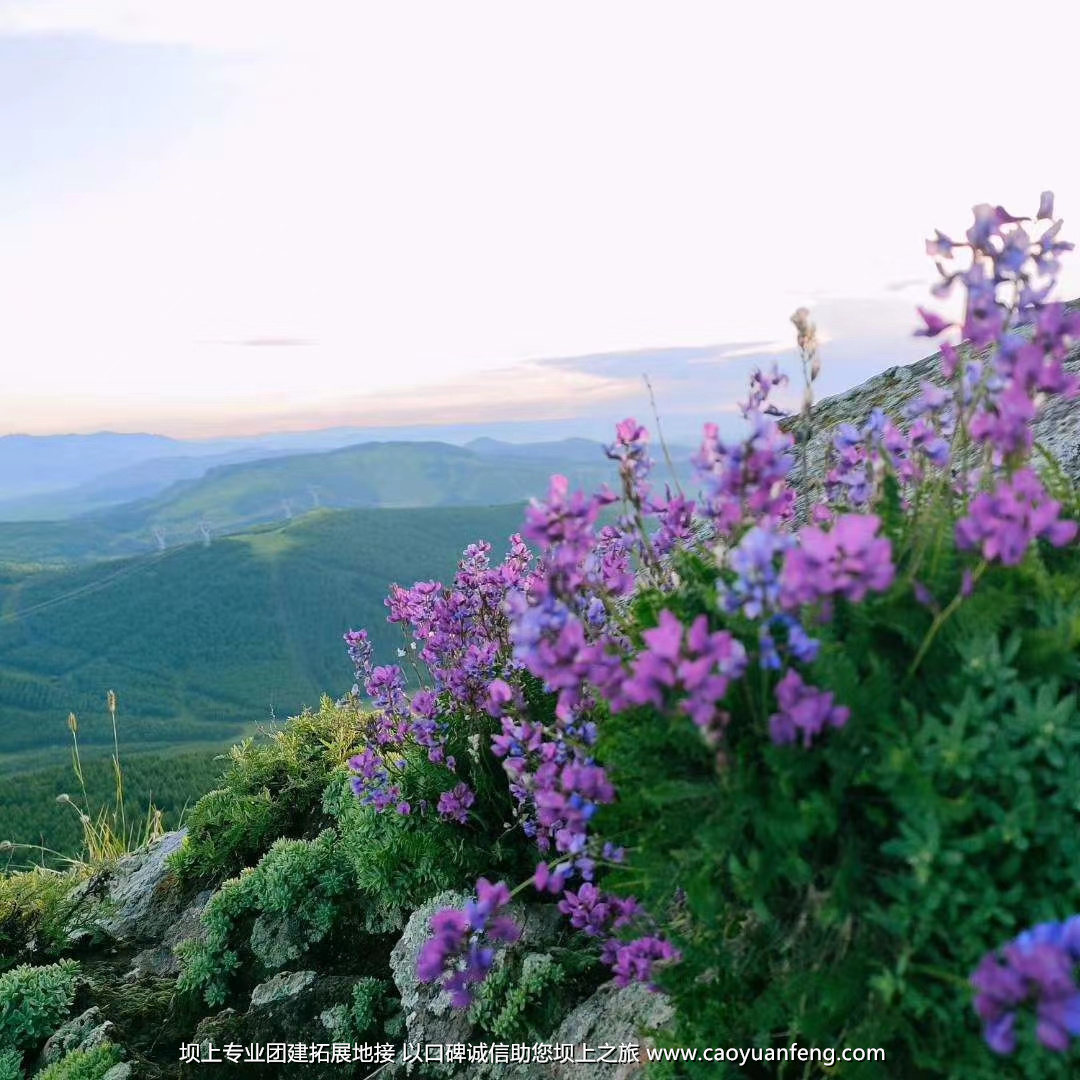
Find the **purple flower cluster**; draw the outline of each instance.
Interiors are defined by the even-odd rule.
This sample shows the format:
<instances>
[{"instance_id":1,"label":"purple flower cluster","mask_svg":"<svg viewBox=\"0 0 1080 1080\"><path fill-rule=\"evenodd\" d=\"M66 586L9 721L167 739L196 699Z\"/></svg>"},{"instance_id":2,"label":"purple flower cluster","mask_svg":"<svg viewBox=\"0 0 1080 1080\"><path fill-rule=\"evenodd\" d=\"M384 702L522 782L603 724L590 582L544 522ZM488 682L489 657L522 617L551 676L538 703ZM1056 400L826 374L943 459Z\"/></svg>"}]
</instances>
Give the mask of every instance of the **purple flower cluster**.
<instances>
[{"instance_id":1,"label":"purple flower cluster","mask_svg":"<svg viewBox=\"0 0 1080 1080\"><path fill-rule=\"evenodd\" d=\"M508 661L508 625L503 603L508 589L519 588L528 575L532 555L519 536L513 536L505 562L492 568L489 543L473 544L466 550L450 589L435 582L420 582L407 589L394 585L386 602L390 621L410 626L417 658L429 675L432 685L408 698L404 671L398 665L378 667L373 664L371 644L365 631L351 631L344 637L359 680L375 709L372 741L380 757L370 747L349 763L356 773L352 785L365 802L380 810L393 807L405 815L412 810L394 777L400 775L400 756L409 743L425 749L429 760L454 772L458 763L446 753L447 713L456 709L472 712L492 706L492 695L510 687L498 676ZM463 823L476 795L460 781L440 798L437 808L441 815Z\"/></svg>"},{"instance_id":2,"label":"purple flower cluster","mask_svg":"<svg viewBox=\"0 0 1080 1080\"><path fill-rule=\"evenodd\" d=\"M949 395L934 384L926 382L920 394L906 409L908 429L904 430L878 407L874 409L861 429L850 423L839 424L833 435L830 466L826 474L825 487L830 505L836 510L858 510L871 507L880 495L883 478L889 473L898 480L907 498L912 487L926 479L928 467L940 470L948 467L953 419Z\"/></svg>"},{"instance_id":3,"label":"purple flower cluster","mask_svg":"<svg viewBox=\"0 0 1080 1080\"><path fill-rule=\"evenodd\" d=\"M505 561L494 568L490 564L490 543L472 544L465 553L450 589L433 582L418 583L410 589L394 586L387 600L390 621L410 626L419 657L431 675L434 697L446 695L448 707L472 710L483 706L490 682L498 676L507 627L503 606L507 590L521 587L529 574L532 555L520 536L514 536ZM429 697L420 702L426 712L433 708L433 699Z\"/></svg>"},{"instance_id":4,"label":"purple flower cluster","mask_svg":"<svg viewBox=\"0 0 1080 1080\"><path fill-rule=\"evenodd\" d=\"M760 667L777 670L783 665L775 635L780 630L785 640L784 647L794 660L805 663L814 662L821 643L809 637L801 623L788 613L781 611L781 594L778 559L796 543L791 533L782 533L775 529L755 526L744 534L737 546L728 554L727 565L736 577L730 581L721 581L718 586L723 606L728 613L740 612L748 619L759 621L758 641Z\"/></svg>"},{"instance_id":5,"label":"purple flower cluster","mask_svg":"<svg viewBox=\"0 0 1080 1080\"><path fill-rule=\"evenodd\" d=\"M750 435L741 443L729 444L722 441L716 424L705 424L702 448L694 460L704 489L700 510L711 523L720 537L733 537L744 528L755 524L764 525L788 520L794 512L795 495L786 480L793 465L791 436L783 432L762 406L772 389L788 381L774 369L772 376L756 371L750 400L741 408L751 427Z\"/></svg>"},{"instance_id":6,"label":"purple flower cluster","mask_svg":"<svg viewBox=\"0 0 1080 1080\"><path fill-rule=\"evenodd\" d=\"M355 775L351 777L352 790L365 805L369 805L380 811L393 807L403 814L409 814L411 807L403 798L400 785L391 781L391 774L384 759L369 748L365 749L350 759L349 764Z\"/></svg>"},{"instance_id":7,"label":"purple flower cluster","mask_svg":"<svg viewBox=\"0 0 1080 1080\"><path fill-rule=\"evenodd\" d=\"M1062 1053L1068 1050L1071 1038L1080 1035L1080 993L1075 974L1080 957L1080 916L1074 916L1065 922L1040 924L1021 934L1009 944L986 955L969 979L976 991L975 1008L984 1025L984 1036L989 1046L998 1054L1011 1054L1017 1046L1015 1024L1018 1008L1029 1001L1034 1001L1036 1010L1036 1037L1046 1048Z\"/></svg>"},{"instance_id":8,"label":"purple flower cluster","mask_svg":"<svg viewBox=\"0 0 1080 1080\"><path fill-rule=\"evenodd\" d=\"M452 790L442 793L437 805L437 809L440 815L462 824L467 821L468 811L475 801L475 794L463 783L458 783Z\"/></svg>"},{"instance_id":9,"label":"purple flower cluster","mask_svg":"<svg viewBox=\"0 0 1080 1080\"><path fill-rule=\"evenodd\" d=\"M670 696L679 695L679 709L691 718L713 746L718 742L728 715L718 708L731 680L739 678L745 671L747 660L745 648L726 630L710 632L707 617L701 614L687 630L673 613L665 609L660 612L658 626L643 633L645 648L634 658L629 676L613 688L609 699L614 710L636 706L649 705L662 710Z\"/></svg>"},{"instance_id":10,"label":"purple flower cluster","mask_svg":"<svg viewBox=\"0 0 1080 1080\"><path fill-rule=\"evenodd\" d=\"M1073 541L1077 533L1077 522L1060 519L1061 504L1050 498L1038 477L1029 469L1022 469L1003 480L990 492L979 493L972 499L966 516L956 524L957 545L964 550L979 549L987 561L999 560L1005 565L1018 565L1033 540L1042 537L1057 547Z\"/></svg>"},{"instance_id":11,"label":"purple flower cluster","mask_svg":"<svg viewBox=\"0 0 1080 1080\"><path fill-rule=\"evenodd\" d=\"M774 743L781 744L791 743L801 736L803 746L808 747L816 736L820 735L827 727L842 728L849 718L850 712L846 706L835 706L834 695L804 683L802 677L793 669L788 671L776 686L776 695L780 710L769 718L770 735Z\"/></svg>"},{"instance_id":12,"label":"purple flower cluster","mask_svg":"<svg viewBox=\"0 0 1080 1080\"><path fill-rule=\"evenodd\" d=\"M780 578L780 598L783 606L791 609L839 595L858 603L871 591L885 591L891 586L895 575L890 540L877 536L881 520L874 515L847 514L837 518L828 531L816 526L806 526L798 533L798 544L787 550Z\"/></svg>"},{"instance_id":13,"label":"purple flower cluster","mask_svg":"<svg viewBox=\"0 0 1080 1080\"><path fill-rule=\"evenodd\" d=\"M637 980L655 991L654 969L657 964L676 963L682 958L679 950L661 938L648 934L626 941L613 935L617 932L645 920L644 913L635 899L605 895L594 885L585 882L577 891L566 889L558 907L569 919L572 926L591 937L606 937L602 953L603 961L611 967L617 985L624 987Z\"/></svg>"},{"instance_id":14,"label":"purple flower cluster","mask_svg":"<svg viewBox=\"0 0 1080 1080\"><path fill-rule=\"evenodd\" d=\"M677 963L681 960L681 952L664 939L649 935L627 942L611 939L605 944L604 959L612 968L616 984L622 988L633 982L641 982L654 991L659 989L654 981L654 970L657 965Z\"/></svg>"},{"instance_id":15,"label":"purple flower cluster","mask_svg":"<svg viewBox=\"0 0 1080 1080\"><path fill-rule=\"evenodd\" d=\"M421 947L417 964L417 975L421 982L441 981L442 989L448 993L455 1008L467 1008L473 1000L473 987L488 975L494 960L496 945L514 943L520 936L520 928L507 916L497 913L510 902L510 891L504 883L493 884L482 877L477 883L477 899L469 903L464 910L442 909L433 916L430 923L433 936Z\"/></svg>"}]
</instances>

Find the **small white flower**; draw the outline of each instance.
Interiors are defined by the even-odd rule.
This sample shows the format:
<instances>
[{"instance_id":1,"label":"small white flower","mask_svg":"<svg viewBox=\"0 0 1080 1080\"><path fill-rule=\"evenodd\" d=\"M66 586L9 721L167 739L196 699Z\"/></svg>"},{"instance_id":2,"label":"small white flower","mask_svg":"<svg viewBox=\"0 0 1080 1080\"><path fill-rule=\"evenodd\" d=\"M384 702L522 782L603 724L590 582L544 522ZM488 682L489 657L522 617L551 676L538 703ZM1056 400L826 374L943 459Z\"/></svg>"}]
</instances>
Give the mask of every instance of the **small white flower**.
<instances>
[{"instance_id":1,"label":"small white flower","mask_svg":"<svg viewBox=\"0 0 1080 1080\"><path fill-rule=\"evenodd\" d=\"M403 648L399 648L396 650L398 658L403 658L406 656L406 652Z\"/></svg>"}]
</instances>

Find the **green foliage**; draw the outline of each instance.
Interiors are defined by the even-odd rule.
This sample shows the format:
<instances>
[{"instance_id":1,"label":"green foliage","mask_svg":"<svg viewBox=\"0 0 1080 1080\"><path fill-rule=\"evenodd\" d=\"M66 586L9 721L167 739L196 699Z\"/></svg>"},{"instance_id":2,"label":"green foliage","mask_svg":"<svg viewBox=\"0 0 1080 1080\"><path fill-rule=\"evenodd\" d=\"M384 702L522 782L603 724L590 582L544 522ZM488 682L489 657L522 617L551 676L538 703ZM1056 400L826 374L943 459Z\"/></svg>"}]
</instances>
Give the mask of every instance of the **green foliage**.
<instances>
[{"instance_id":1,"label":"green foliage","mask_svg":"<svg viewBox=\"0 0 1080 1080\"><path fill-rule=\"evenodd\" d=\"M23 1080L23 1074L21 1062L21 1056L16 1050L0 1048L0 1080Z\"/></svg>"},{"instance_id":2,"label":"green foliage","mask_svg":"<svg viewBox=\"0 0 1080 1080\"><path fill-rule=\"evenodd\" d=\"M13 966L17 957L26 955L28 949L43 957L57 956L66 944L69 933L82 926L84 910L78 902L70 899L69 894L82 876L77 870L64 873L41 868L23 872L0 875L0 972Z\"/></svg>"},{"instance_id":3,"label":"green foliage","mask_svg":"<svg viewBox=\"0 0 1080 1080\"><path fill-rule=\"evenodd\" d=\"M334 1041L346 1041L354 1043L373 1043L402 1038L405 1032L404 1018L401 1013L399 1000L393 982L383 979L364 976L353 986L352 999L348 1006L339 1006L338 1021L332 1032Z\"/></svg>"},{"instance_id":4,"label":"green foliage","mask_svg":"<svg viewBox=\"0 0 1080 1080\"><path fill-rule=\"evenodd\" d=\"M329 786L324 806L338 819L340 859L349 867L356 887L364 896L363 920L366 932L384 933L400 930L418 901L463 883L467 877L465 866L464 838L460 829L439 820L421 820L392 813L378 813L373 808L362 805L350 789L349 781L342 777Z\"/></svg>"},{"instance_id":5,"label":"green foliage","mask_svg":"<svg viewBox=\"0 0 1080 1080\"><path fill-rule=\"evenodd\" d=\"M122 1056L119 1046L106 1042L89 1050L76 1049L71 1051L58 1061L36 1074L34 1080L101 1080L111 1067L119 1062Z\"/></svg>"},{"instance_id":6,"label":"green foliage","mask_svg":"<svg viewBox=\"0 0 1080 1080\"><path fill-rule=\"evenodd\" d=\"M689 721L641 709L602 719L598 756L608 766L621 798L595 817L600 833L631 848L627 866L607 877L609 887L639 896L683 953L683 962L664 970L659 981L673 995L679 1018L670 1045L706 1046L722 1031L725 1044L885 1047L891 1075L914 1078L952 1076L982 1080L1001 1075L1001 1062L984 1045L966 979L985 953L1036 922L1064 919L1080 909L1080 728L1078 640L1080 621L1080 552L1035 550L1019 569L986 572L971 598L949 607L961 584L958 562L939 519L930 535L919 527L898 536L900 574L916 575L939 601L935 612L913 602L909 585L856 606L838 600L830 623L813 628L824 644L807 677L852 710L848 723L807 747L773 745L766 734L776 675L753 668L728 696L732 716L721 761L705 748ZM673 595L645 594L635 606L642 628L653 624L662 605L687 621L704 611L714 626L750 630L717 610L713 568L688 556L678 563L682 584ZM1074 1076L1080 1058L1035 1047L1029 1018L1020 1018L1021 1049L1009 1062L1010 1076L1033 1078ZM878 1075L879 1064L838 1063L834 1074L854 1079ZM740 1075L722 1068L686 1065L684 1076Z\"/></svg>"},{"instance_id":7,"label":"green foliage","mask_svg":"<svg viewBox=\"0 0 1080 1080\"><path fill-rule=\"evenodd\" d=\"M349 910L351 889L348 870L337 855L335 834L329 829L312 841L278 839L256 867L243 870L239 877L226 882L212 898L202 917L207 930L206 941L188 943L181 951L183 969L177 986L182 991L200 991L209 1004L218 1005L227 1000L234 976L242 967L247 976L279 969L297 959L329 935L337 919Z\"/></svg>"},{"instance_id":8,"label":"green foliage","mask_svg":"<svg viewBox=\"0 0 1080 1080\"><path fill-rule=\"evenodd\" d=\"M529 876L535 867L535 850L506 824L514 820L506 780L486 749L491 739L486 731L469 742L467 736L447 740L448 753L457 759L457 776L453 780L444 766L431 764L423 747L412 747L403 752L407 763L400 773L405 795L413 810L409 815L375 811L354 796L344 770L327 788L323 809L337 821L340 856L351 869L356 886L364 896L365 928L374 934L402 928L410 912L439 891L470 889L479 875L514 880ZM467 825L441 819L434 810L441 792L450 788L457 779L469 785L477 794ZM448 722L452 733L456 729L453 716Z\"/></svg>"},{"instance_id":9,"label":"green foliage","mask_svg":"<svg viewBox=\"0 0 1080 1080\"><path fill-rule=\"evenodd\" d=\"M51 1034L64 1018L74 1000L79 968L78 962L66 959L47 966L20 965L0 975L0 1047L11 1047L21 1050L32 1048Z\"/></svg>"},{"instance_id":10,"label":"green foliage","mask_svg":"<svg viewBox=\"0 0 1080 1080\"><path fill-rule=\"evenodd\" d=\"M184 847L173 858L173 865L183 880L190 882L209 882L232 876L261 857L278 837L301 837L314 835L325 822L320 801L329 775L343 764L356 742L359 720L355 710L339 707L323 696L318 713L306 712L259 740L248 739L230 750L230 764L218 787L199 799L187 818L188 834Z\"/></svg>"},{"instance_id":11,"label":"green foliage","mask_svg":"<svg viewBox=\"0 0 1080 1080\"><path fill-rule=\"evenodd\" d=\"M549 1040L561 1019L608 975L590 949L557 948L543 953L525 953L513 949L501 954L501 961L479 987L470 1017L484 1033L500 1041L534 1042Z\"/></svg>"}]
</instances>

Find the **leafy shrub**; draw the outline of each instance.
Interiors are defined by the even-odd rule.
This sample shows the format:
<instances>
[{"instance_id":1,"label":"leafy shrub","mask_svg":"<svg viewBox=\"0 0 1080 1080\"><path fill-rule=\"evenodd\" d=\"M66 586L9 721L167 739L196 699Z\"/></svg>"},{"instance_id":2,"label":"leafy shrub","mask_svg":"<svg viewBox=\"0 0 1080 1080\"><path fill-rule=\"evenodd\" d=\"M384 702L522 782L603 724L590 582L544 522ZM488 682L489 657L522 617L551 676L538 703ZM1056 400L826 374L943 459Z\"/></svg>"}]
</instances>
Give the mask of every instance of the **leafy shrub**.
<instances>
[{"instance_id":1,"label":"leafy shrub","mask_svg":"<svg viewBox=\"0 0 1080 1080\"><path fill-rule=\"evenodd\" d=\"M402 929L411 912L436 893L463 887L482 872L526 870L520 844L515 844L500 821L486 825L476 821L470 829L429 815L383 814L355 799L344 776L338 777L327 789L323 807L337 822L339 859L349 868L362 905L364 928L370 933L385 933ZM438 800L441 778L424 757L418 763L411 790L417 802L425 791L430 802Z\"/></svg>"},{"instance_id":2,"label":"leafy shrub","mask_svg":"<svg viewBox=\"0 0 1080 1080\"><path fill-rule=\"evenodd\" d=\"M76 871L62 873L41 868L0 875L0 972L12 966L18 957L24 957L30 949L44 957L55 956L65 945L70 932L80 927L80 904L70 898L71 891L82 876Z\"/></svg>"},{"instance_id":3,"label":"leafy shrub","mask_svg":"<svg viewBox=\"0 0 1080 1080\"><path fill-rule=\"evenodd\" d=\"M17 1051L0 1048L0 1080L23 1080L23 1072L21 1062L21 1056Z\"/></svg>"},{"instance_id":4,"label":"leafy shrub","mask_svg":"<svg viewBox=\"0 0 1080 1080\"><path fill-rule=\"evenodd\" d=\"M170 859L182 880L195 885L221 881L256 863L279 837L300 838L314 836L326 823L321 814L321 798L328 774L342 765L356 742L357 717L352 710L340 708L324 696L318 713L307 712L290 720L262 742L250 738L230 750L231 763L218 788L201 797L187 818L188 833L184 846Z\"/></svg>"},{"instance_id":5,"label":"leafy shrub","mask_svg":"<svg viewBox=\"0 0 1080 1080\"><path fill-rule=\"evenodd\" d=\"M183 967L178 986L183 990L200 990L209 1004L218 1005L227 1000L231 979L244 962L245 970L272 971L284 967L323 940L349 907L350 890L349 873L336 852L336 836L328 829L312 841L279 839L254 868L245 869L238 878L226 882L210 901L202 917L208 932L204 941L187 943L181 951Z\"/></svg>"},{"instance_id":6,"label":"leafy shrub","mask_svg":"<svg viewBox=\"0 0 1080 1080\"><path fill-rule=\"evenodd\" d=\"M634 844L633 870L613 871L608 886L633 873L635 894L651 910L662 913L684 960L661 977L678 1004L677 1045L704 1045L710 1031L723 1030L730 1045L771 1045L787 1030L812 1045L882 1046L905 1076L940 1075L944 1062L967 1078L1001 1075L962 1004L964 979L991 943L1025 925L1080 906L1080 892L1072 869L1080 792L1080 724L1075 679L1063 681L1050 657L1069 660L1067 626L1079 617L1080 558L1050 576L1035 558L1022 571L985 578L971 613L942 634L919 679L904 680L914 652L901 629L912 615L889 600L838 611L815 667L815 680L851 707L851 720L810 753L760 740L749 725L728 727L727 767L718 777L713 753L692 737L679 739L647 709L604 718L598 751L619 781L620 801L597 817L609 838ZM1016 1061L1025 1076L1068 1075L1069 1068L1030 1048ZM704 567L682 562L684 617L690 619ZM1037 661L1025 630L1038 631L1052 608L1065 615L1058 638L1042 637ZM845 1067L844 1076L875 1075L872 1065Z\"/></svg>"},{"instance_id":7,"label":"leafy shrub","mask_svg":"<svg viewBox=\"0 0 1080 1080\"><path fill-rule=\"evenodd\" d=\"M108 1041L89 1050L76 1049L71 1051L58 1061L37 1073L34 1080L100 1080L122 1057L120 1048Z\"/></svg>"},{"instance_id":8,"label":"leafy shrub","mask_svg":"<svg viewBox=\"0 0 1080 1080\"><path fill-rule=\"evenodd\" d=\"M0 976L0 1045L22 1050L31 1048L48 1037L63 1020L74 1001L79 968L78 962L66 959L47 966L19 965Z\"/></svg>"},{"instance_id":9,"label":"leafy shrub","mask_svg":"<svg viewBox=\"0 0 1080 1080\"><path fill-rule=\"evenodd\" d=\"M365 977L357 981L352 992L352 999L349 1005L338 1006L337 1024L333 1028L333 1040L357 1043L372 1043L401 1038L405 1032L404 1019L393 983L384 979Z\"/></svg>"},{"instance_id":10,"label":"leafy shrub","mask_svg":"<svg viewBox=\"0 0 1080 1080\"><path fill-rule=\"evenodd\" d=\"M510 951L503 955L503 961L481 985L472 1008L471 1018L483 1032L500 1041L531 1042L548 1041L562 1018L602 981L602 967L589 949L556 948L543 953Z\"/></svg>"}]
</instances>

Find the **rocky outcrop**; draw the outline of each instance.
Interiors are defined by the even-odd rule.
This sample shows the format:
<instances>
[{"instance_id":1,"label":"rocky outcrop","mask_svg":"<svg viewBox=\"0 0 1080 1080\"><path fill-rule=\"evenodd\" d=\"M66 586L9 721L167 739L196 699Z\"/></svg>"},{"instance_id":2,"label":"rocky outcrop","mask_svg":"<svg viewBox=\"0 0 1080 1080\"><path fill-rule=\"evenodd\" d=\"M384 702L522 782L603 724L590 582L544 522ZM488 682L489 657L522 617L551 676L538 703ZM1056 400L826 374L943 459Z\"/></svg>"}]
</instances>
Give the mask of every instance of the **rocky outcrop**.
<instances>
[{"instance_id":1,"label":"rocky outcrop","mask_svg":"<svg viewBox=\"0 0 1080 1080\"><path fill-rule=\"evenodd\" d=\"M401 998L401 1004L409 1042L451 1044L469 1042L473 1027L465 1012L453 1008L449 996L435 984L424 984L416 977L417 961L421 948L429 936L431 918L441 907L462 907L468 898L458 893L448 892L438 895L413 913L391 955L391 972Z\"/></svg>"},{"instance_id":2,"label":"rocky outcrop","mask_svg":"<svg viewBox=\"0 0 1080 1080\"><path fill-rule=\"evenodd\" d=\"M812 482L822 477L834 433L839 424L850 423L859 428L866 423L874 409L879 408L903 426L905 410L919 394L924 381L940 386L946 385L941 370L941 353L937 352L910 365L890 368L846 392L822 400L813 406L810 416L810 436L806 443L806 470ZM1055 399L1043 409L1034 426L1035 440L1057 460L1071 480L1080 484L1080 399L1069 401ZM790 476L797 491L802 487L802 421L797 416L781 420L780 426L799 438L797 465ZM1065 363L1066 369L1080 375L1080 345L1071 351ZM1068 311L1080 311L1080 299L1067 304Z\"/></svg>"},{"instance_id":3,"label":"rocky outcrop","mask_svg":"<svg viewBox=\"0 0 1080 1080\"><path fill-rule=\"evenodd\" d=\"M76 1049L89 1051L107 1043L117 1043L115 1026L103 1016L99 1008L91 1007L77 1017L66 1022L47 1040L39 1058L39 1068L44 1068L58 1061L66 1054Z\"/></svg>"},{"instance_id":4,"label":"rocky outcrop","mask_svg":"<svg viewBox=\"0 0 1080 1080\"><path fill-rule=\"evenodd\" d=\"M112 910L100 920L100 926L110 937L121 942L158 942L178 915L180 908L176 879L167 862L169 856L180 849L187 831L181 830L161 837L144 851L122 857L108 872L107 901Z\"/></svg>"},{"instance_id":5,"label":"rocky outcrop","mask_svg":"<svg viewBox=\"0 0 1080 1080\"><path fill-rule=\"evenodd\" d=\"M175 949L185 941L202 939L206 933L200 918L213 892L207 889L192 897L185 896L167 860L182 846L187 831L182 829L164 835L144 849L125 856L80 884L72 893L72 899L97 906L97 913L90 923L72 935L71 942L76 948L90 944L96 934L104 935L117 946L140 950L133 958L125 981L134 982L147 976L174 976L180 971Z\"/></svg>"}]
</instances>

